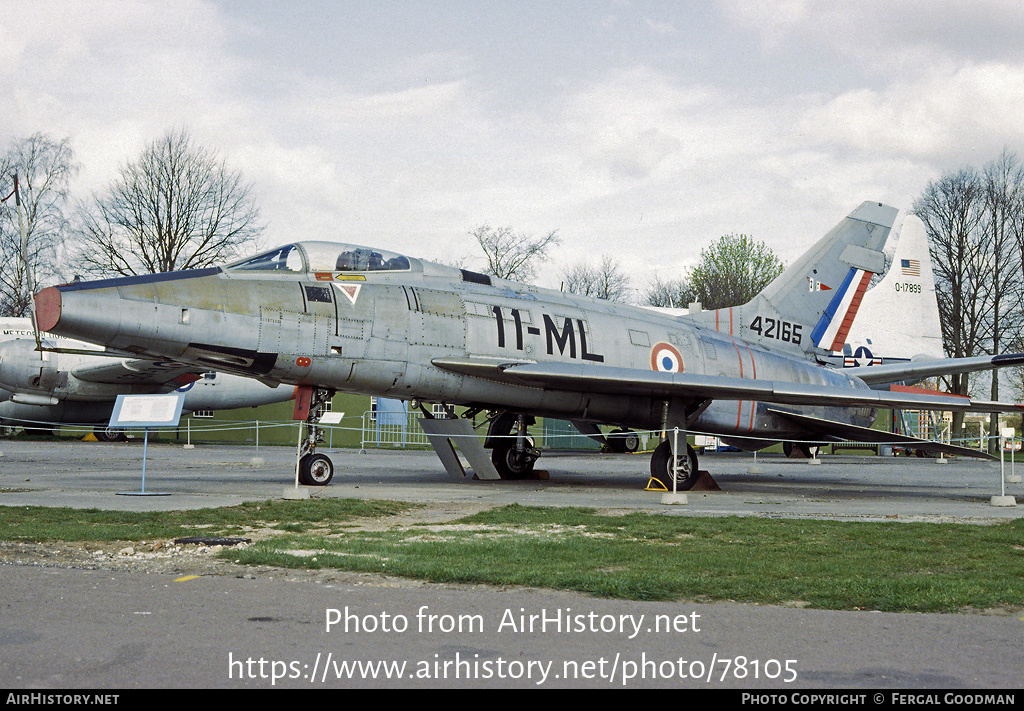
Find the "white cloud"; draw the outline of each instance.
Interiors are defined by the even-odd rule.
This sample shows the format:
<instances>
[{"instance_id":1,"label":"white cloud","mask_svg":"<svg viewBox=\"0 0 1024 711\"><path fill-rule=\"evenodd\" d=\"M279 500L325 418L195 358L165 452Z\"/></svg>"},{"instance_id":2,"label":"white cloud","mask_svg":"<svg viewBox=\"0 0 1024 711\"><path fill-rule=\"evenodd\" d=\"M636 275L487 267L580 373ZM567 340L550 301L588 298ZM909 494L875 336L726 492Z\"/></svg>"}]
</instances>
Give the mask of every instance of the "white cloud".
<instances>
[{"instance_id":1,"label":"white cloud","mask_svg":"<svg viewBox=\"0 0 1024 711\"><path fill-rule=\"evenodd\" d=\"M476 256L467 231L484 222L535 234L558 228L564 240L543 278L557 286L560 267L586 254L614 256L642 283L657 268L662 277L672 276L722 233L745 232L768 242L790 260L865 198L905 205L942 170L966 162L982 163L1024 137L1014 112L1024 96L1024 65L1007 60L959 61L946 40L922 30L902 42L887 2L865 8L795 1L769 6L746 2L726 5L731 22L762 35L768 53L792 53L808 42L826 48L873 75L863 83L855 70L833 91L765 91L754 71L746 81L718 82L670 54L670 60L596 65L580 76L537 77L546 90L528 93L530 76L513 83L522 92L510 97L466 50L439 46L426 53L382 57L375 81L355 80L340 66L313 72L268 54L239 54L238 37L255 43L277 28L252 27L208 2L23 3L0 18L0 104L5 119L3 140L40 131L71 138L82 167L77 196L104 189L121 166L166 130L183 125L252 181L265 218L269 221L268 244L297 239L341 239L436 257ZM660 20L647 26L670 51L688 43L682 25ZM898 73L885 68L911 55L930 59ZM603 30L614 34L631 8L625 3L614 5L617 19ZM993 4L984 4L981 15L1015 24Z\"/></svg>"},{"instance_id":2,"label":"white cloud","mask_svg":"<svg viewBox=\"0 0 1024 711\"><path fill-rule=\"evenodd\" d=\"M23 37L16 56L0 70L0 110L9 119L5 127L10 136L24 136L39 130L71 138L83 165L82 183L95 189L118 164L129 158L123 147L137 153L145 143L175 125L202 125L205 118L222 110L221 97L228 96L241 64L222 48L228 27L218 12L205 2L187 0L172 4L156 2L19 3L17 8L7 6L0 22L0 36Z\"/></svg>"},{"instance_id":3,"label":"white cloud","mask_svg":"<svg viewBox=\"0 0 1024 711\"><path fill-rule=\"evenodd\" d=\"M718 4L725 15L738 25L759 35L763 46L769 52L785 52L808 45L824 48L837 55L853 59L861 67L884 74L895 71L905 74L928 70L936 62L1020 62L1019 38L1024 32L1024 7L1014 0L899 0L860 0L854 3L839 3L826 0L786 0L769 3L744 0L719 0Z\"/></svg>"},{"instance_id":4,"label":"white cloud","mask_svg":"<svg viewBox=\"0 0 1024 711\"><path fill-rule=\"evenodd\" d=\"M674 35L677 31L673 22L669 21L657 20L649 17L645 17L644 22L650 31L655 35L662 36Z\"/></svg>"},{"instance_id":5,"label":"white cloud","mask_svg":"<svg viewBox=\"0 0 1024 711\"><path fill-rule=\"evenodd\" d=\"M918 159L939 166L964 162L988 161L1006 145L1021 145L1024 141L1024 129L1018 109L1024 99L1024 65L1016 66L986 64L966 66L951 73L935 72L911 82L895 82L882 90L862 89L845 92L808 111L801 123L801 130L820 144L864 154Z\"/></svg>"}]
</instances>

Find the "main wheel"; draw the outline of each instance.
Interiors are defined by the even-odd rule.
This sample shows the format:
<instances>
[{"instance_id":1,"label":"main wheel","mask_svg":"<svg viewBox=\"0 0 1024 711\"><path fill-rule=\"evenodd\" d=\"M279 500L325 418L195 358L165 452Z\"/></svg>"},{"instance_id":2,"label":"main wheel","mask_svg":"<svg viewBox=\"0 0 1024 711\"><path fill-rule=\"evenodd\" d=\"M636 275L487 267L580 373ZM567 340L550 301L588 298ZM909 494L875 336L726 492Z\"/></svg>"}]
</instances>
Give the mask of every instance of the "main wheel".
<instances>
[{"instance_id":1,"label":"main wheel","mask_svg":"<svg viewBox=\"0 0 1024 711\"><path fill-rule=\"evenodd\" d=\"M317 453L304 455L299 461L299 482L305 485L316 486L325 486L333 479L334 467L332 460L324 454Z\"/></svg>"},{"instance_id":2,"label":"main wheel","mask_svg":"<svg viewBox=\"0 0 1024 711\"><path fill-rule=\"evenodd\" d=\"M606 438L607 443L610 450L615 453L636 452L640 446L640 439L638 434L630 430L621 429L611 431Z\"/></svg>"},{"instance_id":3,"label":"main wheel","mask_svg":"<svg viewBox=\"0 0 1024 711\"><path fill-rule=\"evenodd\" d=\"M111 427L104 425L99 425L94 428L94 435L100 442L117 442L126 441L127 438L122 429Z\"/></svg>"},{"instance_id":4,"label":"main wheel","mask_svg":"<svg viewBox=\"0 0 1024 711\"><path fill-rule=\"evenodd\" d=\"M498 442L492 450L492 460L499 475L502 479L515 480L523 479L530 476L537 458L530 454L529 450L533 449L534 443L532 437L527 437L525 443L528 451L521 453L517 451L515 439L508 439Z\"/></svg>"},{"instance_id":5,"label":"main wheel","mask_svg":"<svg viewBox=\"0 0 1024 711\"><path fill-rule=\"evenodd\" d=\"M804 443L783 442L783 449L785 456L789 458L802 458L809 459L815 457L819 451L818 445L811 445Z\"/></svg>"},{"instance_id":6,"label":"main wheel","mask_svg":"<svg viewBox=\"0 0 1024 711\"><path fill-rule=\"evenodd\" d=\"M627 453L633 453L639 450L641 442L640 437L636 432L630 430L626 430L623 439L624 446Z\"/></svg>"},{"instance_id":7,"label":"main wheel","mask_svg":"<svg viewBox=\"0 0 1024 711\"><path fill-rule=\"evenodd\" d=\"M673 460L671 444L667 439L659 444L651 458L651 476L668 490L672 491L673 475ZM676 477L676 490L682 491L691 489L696 483L698 476L698 466L696 453L692 447L687 444L687 451L685 456L680 455L675 457L677 461L675 469Z\"/></svg>"}]
</instances>

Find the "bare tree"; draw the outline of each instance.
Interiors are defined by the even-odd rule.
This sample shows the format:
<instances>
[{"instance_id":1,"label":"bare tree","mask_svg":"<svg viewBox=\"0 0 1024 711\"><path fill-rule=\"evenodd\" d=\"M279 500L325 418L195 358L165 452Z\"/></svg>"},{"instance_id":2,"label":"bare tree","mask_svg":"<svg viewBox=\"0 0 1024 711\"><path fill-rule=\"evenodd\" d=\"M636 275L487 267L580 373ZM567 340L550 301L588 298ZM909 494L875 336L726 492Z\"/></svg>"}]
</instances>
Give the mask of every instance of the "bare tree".
<instances>
[{"instance_id":1,"label":"bare tree","mask_svg":"<svg viewBox=\"0 0 1024 711\"><path fill-rule=\"evenodd\" d=\"M630 295L629 277L622 271L621 267L612 257L605 255L598 266L594 266L587 262L581 262L567 269L563 274L565 291L576 294L612 301L627 301Z\"/></svg>"},{"instance_id":2,"label":"bare tree","mask_svg":"<svg viewBox=\"0 0 1024 711\"><path fill-rule=\"evenodd\" d=\"M705 309L711 310L744 304L766 287L783 269L782 262L767 245L744 234L730 234L724 236L701 252L701 261L690 273L688 279L694 293L695 300L701 302Z\"/></svg>"},{"instance_id":3,"label":"bare tree","mask_svg":"<svg viewBox=\"0 0 1024 711\"><path fill-rule=\"evenodd\" d=\"M258 211L251 197L251 187L243 183L240 173L229 169L213 152L196 145L185 130L168 133L148 146L138 160L123 167L106 195L95 199L95 204L80 210L78 265L84 272L100 275L132 275L203 267L229 260L253 245L262 230Z\"/></svg>"},{"instance_id":4,"label":"bare tree","mask_svg":"<svg viewBox=\"0 0 1024 711\"><path fill-rule=\"evenodd\" d=\"M649 286L643 298L645 305L668 308L685 308L695 301L693 290L685 278L680 278L663 281L656 275L654 280Z\"/></svg>"},{"instance_id":5,"label":"bare tree","mask_svg":"<svg viewBox=\"0 0 1024 711\"><path fill-rule=\"evenodd\" d=\"M0 316L22 316L28 314L33 294L29 288L22 251L22 239L13 192L15 174L18 178L21 206L21 217L28 243L28 264L37 282L58 277L58 251L65 237L67 226L64 210L68 195L68 184L78 169L68 138L57 142L41 132L28 138L16 140L0 159L0 192L9 196L0 206Z\"/></svg>"},{"instance_id":6,"label":"bare tree","mask_svg":"<svg viewBox=\"0 0 1024 711\"><path fill-rule=\"evenodd\" d=\"M914 212L926 226L935 282L945 352L950 357L968 357L982 354L985 350L986 331L992 312L992 298L990 286L991 253L990 232L985 230L984 188L981 178L974 169L967 167L945 174L937 181L930 182L921 196L914 204ZM951 393L970 395L970 381L968 373L949 377ZM953 436L958 436L962 429L963 413L953 413Z\"/></svg>"},{"instance_id":7,"label":"bare tree","mask_svg":"<svg viewBox=\"0 0 1024 711\"><path fill-rule=\"evenodd\" d=\"M1024 203L1024 170L1014 154L1004 149L1000 157L986 166L983 175L985 218L984 226L991 249L989 287L991 291L992 313L989 331L990 353L999 354L1006 344L1015 341L1021 330L1021 304L1024 293L1024 276L1022 270L1021 254L1015 235L1024 217L1021 210ZM991 417L989 434L989 451L994 454L998 449L998 418ZM993 370L991 374L991 400L999 400L999 370Z\"/></svg>"},{"instance_id":8,"label":"bare tree","mask_svg":"<svg viewBox=\"0 0 1024 711\"><path fill-rule=\"evenodd\" d=\"M511 227L492 228L487 225L482 225L469 232L479 243L485 254L488 264L485 271L492 276L522 282L528 282L535 276L537 263L545 258L549 249L560 242L556 230L540 237L534 237L515 233Z\"/></svg>"}]
</instances>

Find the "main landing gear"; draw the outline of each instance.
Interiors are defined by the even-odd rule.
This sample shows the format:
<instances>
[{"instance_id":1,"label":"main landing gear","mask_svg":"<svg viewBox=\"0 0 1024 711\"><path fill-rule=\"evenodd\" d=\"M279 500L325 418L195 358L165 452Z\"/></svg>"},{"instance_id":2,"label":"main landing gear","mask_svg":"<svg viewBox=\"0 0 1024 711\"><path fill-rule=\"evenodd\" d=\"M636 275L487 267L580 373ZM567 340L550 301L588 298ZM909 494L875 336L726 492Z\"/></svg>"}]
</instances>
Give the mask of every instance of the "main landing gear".
<instances>
[{"instance_id":1,"label":"main landing gear","mask_svg":"<svg viewBox=\"0 0 1024 711\"><path fill-rule=\"evenodd\" d=\"M315 452L316 446L324 441L324 432L319 426L319 422L325 411L327 402L333 397L335 391L319 388L314 388L308 414L306 418L306 436L300 444L300 454L298 464L298 475L299 483L311 486L324 486L330 483L334 474L334 466L332 461L327 455Z\"/></svg>"},{"instance_id":2,"label":"main landing gear","mask_svg":"<svg viewBox=\"0 0 1024 711\"><path fill-rule=\"evenodd\" d=\"M641 442L639 434L631 430L625 429L614 429L605 438L609 450L614 453L633 453L639 450Z\"/></svg>"},{"instance_id":3,"label":"main landing gear","mask_svg":"<svg viewBox=\"0 0 1024 711\"><path fill-rule=\"evenodd\" d=\"M491 459L501 479L515 480L528 478L532 474L535 463L541 453L535 446L534 439L527 434L527 427L534 422L534 418L505 411L495 417L490 424L484 446L492 449ZM515 436L511 436L514 430Z\"/></svg>"},{"instance_id":4,"label":"main landing gear","mask_svg":"<svg viewBox=\"0 0 1024 711\"><path fill-rule=\"evenodd\" d=\"M651 477L668 491L673 491L673 474L675 478L675 490L680 491L690 490L695 484L698 477L698 465L696 453L690 444L686 444L686 453L673 456L671 442L667 439L660 443L653 453L651 460ZM680 446L685 443L685 439L681 439Z\"/></svg>"},{"instance_id":5,"label":"main landing gear","mask_svg":"<svg viewBox=\"0 0 1024 711\"><path fill-rule=\"evenodd\" d=\"M805 443L783 442L783 451L786 457L798 459L802 458L809 459L816 457L819 451L819 446Z\"/></svg>"}]
</instances>

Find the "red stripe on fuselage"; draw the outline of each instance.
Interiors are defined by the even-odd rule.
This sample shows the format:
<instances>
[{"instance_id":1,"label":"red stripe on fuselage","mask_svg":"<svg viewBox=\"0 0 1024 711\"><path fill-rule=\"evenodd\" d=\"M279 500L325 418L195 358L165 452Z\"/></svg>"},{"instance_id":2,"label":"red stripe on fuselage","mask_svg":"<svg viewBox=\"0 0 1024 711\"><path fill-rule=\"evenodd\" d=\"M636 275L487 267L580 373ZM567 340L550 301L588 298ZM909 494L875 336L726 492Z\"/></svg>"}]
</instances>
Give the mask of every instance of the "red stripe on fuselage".
<instances>
[{"instance_id":1,"label":"red stripe on fuselage","mask_svg":"<svg viewBox=\"0 0 1024 711\"><path fill-rule=\"evenodd\" d=\"M739 377L744 379L744 373L742 355L737 343L736 343L735 339L730 339L732 342L737 353L739 364ZM737 407L737 416L736 429L739 430L740 426L743 401L739 400Z\"/></svg>"},{"instance_id":2,"label":"red stripe on fuselage","mask_svg":"<svg viewBox=\"0 0 1024 711\"><path fill-rule=\"evenodd\" d=\"M752 379L757 379L756 370L756 366L753 354L748 344L746 347L751 359ZM748 431L752 431L754 424L754 413L756 405L756 401L751 401L751 407Z\"/></svg>"},{"instance_id":3,"label":"red stripe on fuselage","mask_svg":"<svg viewBox=\"0 0 1024 711\"><path fill-rule=\"evenodd\" d=\"M745 378L744 371L744 367L741 351L735 339L730 338L736 350L739 364L739 378ZM756 406L756 401L750 401L750 410L748 431L752 431L754 424L754 414ZM756 379L756 366L753 354L748 344L744 344L750 356L752 373L752 379ZM742 418L742 409L744 401L740 400L737 406L737 415L736 430L740 429ZM734 326L733 307L728 307L729 319L729 335L733 336ZM720 310L715 310L715 320L716 332L721 332L720 323Z\"/></svg>"}]
</instances>

